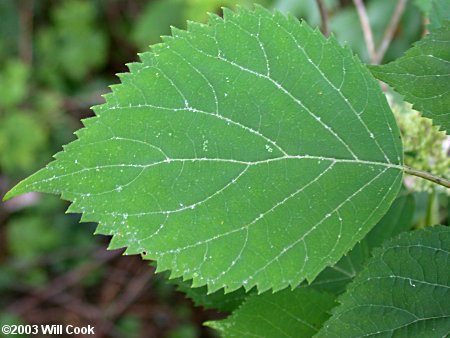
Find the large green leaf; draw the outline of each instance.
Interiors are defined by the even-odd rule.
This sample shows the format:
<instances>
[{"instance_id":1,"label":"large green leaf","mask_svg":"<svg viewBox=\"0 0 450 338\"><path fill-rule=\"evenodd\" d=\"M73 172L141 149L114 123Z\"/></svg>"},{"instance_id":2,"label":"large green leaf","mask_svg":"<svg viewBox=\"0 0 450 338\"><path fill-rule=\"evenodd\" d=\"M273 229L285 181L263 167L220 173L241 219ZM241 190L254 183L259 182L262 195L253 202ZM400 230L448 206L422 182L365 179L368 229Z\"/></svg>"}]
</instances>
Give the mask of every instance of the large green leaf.
<instances>
[{"instance_id":1,"label":"large green leaf","mask_svg":"<svg viewBox=\"0 0 450 338\"><path fill-rule=\"evenodd\" d=\"M317 337L360 337L366 336L407 337L446 337L450 331L450 227L437 226L432 228L405 233L396 238L384 244L382 248L376 250L373 257L368 263L366 267L351 284L339 300L341 304L333 310L333 315L326 323Z\"/></svg>"},{"instance_id":2,"label":"large green leaf","mask_svg":"<svg viewBox=\"0 0 450 338\"><path fill-rule=\"evenodd\" d=\"M176 30L151 52L141 54L142 63L130 64L131 73L121 75L123 84L114 87L105 104L95 108L96 118L85 120L85 128L78 132L79 140L70 144L44 169L22 182L7 194L7 198L29 191L58 193L73 203L68 211L84 213L82 220L99 222L97 233L113 235L110 248L127 247L127 254L144 253L147 259L158 260L158 270L172 270L172 276L193 279L193 287L207 285L210 293L222 287L228 292L243 286L248 290L256 285L261 292L270 288L277 290L313 279L325 267L333 264L370 230L386 211L398 192L402 177L402 154L398 128L377 82L350 50L341 48L333 38L327 40L320 33L290 17L270 13L259 7L255 11L242 10L237 14L225 10L224 19L212 15L208 25L190 24L188 32Z\"/></svg>"},{"instance_id":3,"label":"large green leaf","mask_svg":"<svg viewBox=\"0 0 450 338\"><path fill-rule=\"evenodd\" d=\"M315 288L329 292L336 293L340 293L344 291L347 285L359 272L363 267L364 264L370 256L373 249L381 245L384 240L389 239L405 231L409 230L412 226L415 205L413 195L401 192L400 195L394 202L388 211L361 242L357 244L354 248L335 265L324 270L319 274L312 284Z\"/></svg>"},{"instance_id":4,"label":"large green leaf","mask_svg":"<svg viewBox=\"0 0 450 338\"><path fill-rule=\"evenodd\" d=\"M275 294L267 293L260 295L255 294L249 297L241 307L224 320L207 322L206 325L218 330L223 337L265 337L269 338L290 337L303 337L301 338L311 337L318 332L322 325L329 317L331 308L335 305L334 296L327 293L318 291L311 288L300 288L293 290L284 290Z\"/></svg>"},{"instance_id":5,"label":"large green leaf","mask_svg":"<svg viewBox=\"0 0 450 338\"><path fill-rule=\"evenodd\" d=\"M450 43L450 21L445 21L441 28L435 30L420 41L402 57L388 64L379 66L370 66L371 71L376 77L390 85L397 91L404 96L407 101L413 104L415 109L423 113L424 116L433 119L433 123L439 126L448 133L450 129L450 48L448 47Z\"/></svg>"}]
</instances>

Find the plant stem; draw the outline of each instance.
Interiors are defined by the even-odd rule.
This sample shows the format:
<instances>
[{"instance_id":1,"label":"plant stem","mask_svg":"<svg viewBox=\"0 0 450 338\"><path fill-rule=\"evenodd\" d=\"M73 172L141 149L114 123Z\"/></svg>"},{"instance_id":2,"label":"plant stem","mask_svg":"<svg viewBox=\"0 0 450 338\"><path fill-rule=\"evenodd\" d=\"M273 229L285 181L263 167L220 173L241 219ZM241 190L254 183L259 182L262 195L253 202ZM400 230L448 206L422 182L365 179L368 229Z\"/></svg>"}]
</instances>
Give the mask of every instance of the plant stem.
<instances>
[{"instance_id":1,"label":"plant stem","mask_svg":"<svg viewBox=\"0 0 450 338\"><path fill-rule=\"evenodd\" d=\"M425 179L450 189L450 181L444 178L439 177L428 172L411 168L406 166L404 166L404 171L405 173Z\"/></svg>"},{"instance_id":2,"label":"plant stem","mask_svg":"<svg viewBox=\"0 0 450 338\"><path fill-rule=\"evenodd\" d=\"M376 56L375 47L374 43L373 36L365 6L362 0L353 0L360 20L366 44L371 61L374 63L376 62Z\"/></svg>"},{"instance_id":3,"label":"plant stem","mask_svg":"<svg viewBox=\"0 0 450 338\"><path fill-rule=\"evenodd\" d=\"M24 1L19 1L19 33L20 31L19 40L19 53L21 61L27 64L31 64L33 57L33 45L32 41L33 33L33 12L34 0L28 0Z\"/></svg>"},{"instance_id":4,"label":"plant stem","mask_svg":"<svg viewBox=\"0 0 450 338\"><path fill-rule=\"evenodd\" d=\"M425 17L423 19L423 29L422 33L421 38L425 37L429 32L428 28L429 22L430 24L429 18Z\"/></svg>"},{"instance_id":5,"label":"plant stem","mask_svg":"<svg viewBox=\"0 0 450 338\"><path fill-rule=\"evenodd\" d=\"M391 42L395 32L397 28L401 17L405 9L406 4L407 0L399 0L391 18L390 22L386 29L382 40L376 53L375 63L378 64L381 62Z\"/></svg>"},{"instance_id":6,"label":"plant stem","mask_svg":"<svg viewBox=\"0 0 450 338\"><path fill-rule=\"evenodd\" d=\"M328 14L327 10L324 3L323 4L323 0L316 0L317 5L320 13L321 21L321 31L324 35L324 36L328 37L330 33L329 31L328 22L329 21Z\"/></svg>"},{"instance_id":7,"label":"plant stem","mask_svg":"<svg viewBox=\"0 0 450 338\"><path fill-rule=\"evenodd\" d=\"M439 222L435 220L435 211L437 204L437 198L436 189L433 189L431 193L428 196L428 200L426 214L425 223L425 227L431 226L438 223Z\"/></svg>"}]
</instances>

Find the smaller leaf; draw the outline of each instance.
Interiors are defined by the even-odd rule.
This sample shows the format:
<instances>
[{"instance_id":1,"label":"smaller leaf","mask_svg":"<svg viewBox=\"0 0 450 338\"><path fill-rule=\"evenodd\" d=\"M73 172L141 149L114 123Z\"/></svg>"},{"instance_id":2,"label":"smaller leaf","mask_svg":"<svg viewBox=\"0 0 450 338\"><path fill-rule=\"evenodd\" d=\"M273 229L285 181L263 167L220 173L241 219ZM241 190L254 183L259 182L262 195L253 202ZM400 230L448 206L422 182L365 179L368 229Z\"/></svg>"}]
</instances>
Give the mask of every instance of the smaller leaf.
<instances>
[{"instance_id":1,"label":"smaller leaf","mask_svg":"<svg viewBox=\"0 0 450 338\"><path fill-rule=\"evenodd\" d=\"M311 337L318 331L322 324L329 316L329 311L335 304L333 295L315 290L311 288L298 288L292 291L290 290L284 290L273 294L268 292L259 295L255 294L250 296L241 307L230 316L224 320L207 322L206 325L220 331L221 335L225 337L272 337L276 338L281 337Z\"/></svg>"},{"instance_id":2,"label":"smaller leaf","mask_svg":"<svg viewBox=\"0 0 450 338\"><path fill-rule=\"evenodd\" d=\"M448 133L450 129L449 106L450 108L450 48L448 48L450 41L450 20L442 23L442 27L434 31L416 44L402 57L393 62L380 66L368 66L374 76L392 86L396 91L405 96L405 100L413 104L414 109L422 112L423 116L433 119L433 123L439 126Z\"/></svg>"},{"instance_id":3,"label":"smaller leaf","mask_svg":"<svg viewBox=\"0 0 450 338\"><path fill-rule=\"evenodd\" d=\"M192 287L192 280L184 280L181 278L174 278L170 279L170 271L161 271L158 275L163 278L166 282L175 286L176 287L176 291L184 293L187 298L191 299L195 306L202 307L205 309L214 309L223 312L231 312L237 309L255 290L253 290L246 292L244 288L241 288L229 293L225 293L223 289L218 290L209 294L206 286L198 287ZM151 262L150 265L156 268L157 266L156 262Z\"/></svg>"},{"instance_id":4,"label":"smaller leaf","mask_svg":"<svg viewBox=\"0 0 450 338\"><path fill-rule=\"evenodd\" d=\"M365 268L348 287L346 292L339 299L340 305L334 309L332 317L327 321L317 337L357 337L374 335L394 337L445 337L450 331L450 276L449 271L450 227L437 226L432 228L405 233L396 238L385 243L382 248L375 250L374 255Z\"/></svg>"},{"instance_id":5,"label":"smaller leaf","mask_svg":"<svg viewBox=\"0 0 450 338\"><path fill-rule=\"evenodd\" d=\"M244 287L229 293L224 293L223 288L210 294L208 294L206 286L192 288L192 281L184 281L180 278L169 280L169 282L177 285L177 291L183 292L187 297L191 299L196 306L201 306L205 309L215 309L222 312L231 312L238 308L249 295L249 292L246 293Z\"/></svg>"}]
</instances>

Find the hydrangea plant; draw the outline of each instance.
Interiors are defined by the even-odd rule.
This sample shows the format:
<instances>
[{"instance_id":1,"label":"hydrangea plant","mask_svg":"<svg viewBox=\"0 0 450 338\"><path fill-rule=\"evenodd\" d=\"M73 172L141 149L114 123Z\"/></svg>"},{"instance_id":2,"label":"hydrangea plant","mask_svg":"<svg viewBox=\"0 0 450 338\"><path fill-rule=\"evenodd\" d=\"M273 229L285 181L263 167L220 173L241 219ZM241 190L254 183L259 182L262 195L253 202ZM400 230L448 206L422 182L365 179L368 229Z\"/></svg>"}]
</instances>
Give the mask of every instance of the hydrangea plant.
<instances>
[{"instance_id":1,"label":"hydrangea plant","mask_svg":"<svg viewBox=\"0 0 450 338\"><path fill-rule=\"evenodd\" d=\"M141 62L129 64L130 73L120 74L121 84L112 86L104 104L94 107L96 116L83 121L85 127L77 132L78 139L65 147L50 164L14 187L4 198L9 198L31 191L54 193L72 202L68 212L82 213L82 221L98 221L97 234L112 235L110 249L126 247L126 254L141 254L144 259L155 261L159 271L168 271L198 302L234 311L228 319L207 323L225 336L304 337L359 336L376 335L444 336L450 332L449 227L439 226L396 235L412 226L399 210L410 210L401 188L404 174L412 174L450 188L447 178L405 166L400 132L392 112L375 76L390 84L447 133L449 128L450 22L445 21L411 49L405 56L388 65L367 67L347 48L296 18L258 8L234 12L225 9L223 18L212 14L207 24L190 23L187 32L173 28L172 34L140 56Z\"/></svg>"}]
</instances>

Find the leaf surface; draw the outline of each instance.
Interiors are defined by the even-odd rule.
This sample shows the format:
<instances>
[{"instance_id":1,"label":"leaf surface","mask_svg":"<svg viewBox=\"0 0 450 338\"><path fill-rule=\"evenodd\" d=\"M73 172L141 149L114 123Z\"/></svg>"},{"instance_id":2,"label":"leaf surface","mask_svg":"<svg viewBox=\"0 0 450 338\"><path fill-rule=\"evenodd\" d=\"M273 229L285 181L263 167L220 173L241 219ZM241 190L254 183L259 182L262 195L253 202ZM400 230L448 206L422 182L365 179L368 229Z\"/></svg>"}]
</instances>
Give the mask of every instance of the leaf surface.
<instances>
[{"instance_id":1,"label":"leaf surface","mask_svg":"<svg viewBox=\"0 0 450 338\"><path fill-rule=\"evenodd\" d=\"M449 46L450 42L450 21L445 21L441 27L432 32L406 52L404 56L388 64L379 66L370 66L372 73L379 79L393 87L396 91L405 96L405 100L413 104L414 109L422 112L423 116L432 119L434 124L440 126L448 135L450 128L450 49Z\"/></svg>"},{"instance_id":2,"label":"leaf surface","mask_svg":"<svg viewBox=\"0 0 450 338\"><path fill-rule=\"evenodd\" d=\"M83 212L82 220L100 222L96 233L113 235L110 248L128 247L127 254L146 253L145 257L157 261L159 271L171 269L171 276L193 280L193 287L207 285L210 293L223 287L228 292L243 286L248 290L257 285L259 291L295 286L305 279L312 280L325 267L333 264L370 230L386 211L398 192L402 177L402 154L398 129L384 96L370 73L352 53L294 18L272 13L258 7L254 11L242 10L237 13L225 10L224 19L212 15L208 25L190 23L188 31L173 30L173 37L166 37L164 43L141 55L142 62L129 65L130 73L120 75L122 83L106 96L106 103L95 108L97 117L83 121L86 127L77 133L79 139L65 147L47 167L22 182L7 194L7 198L29 191L57 193L73 202L68 212Z\"/></svg>"},{"instance_id":3,"label":"leaf surface","mask_svg":"<svg viewBox=\"0 0 450 338\"><path fill-rule=\"evenodd\" d=\"M219 331L223 337L264 337L268 338L291 337L312 337L320 328L330 315L330 310L335 304L333 295L310 288L298 288L292 291L290 290L284 290L274 294L266 293L259 295L254 294L247 299L241 307L224 320L206 322L205 325L209 326Z\"/></svg>"},{"instance_id":4,"label":"leaf surface","mask_svg":"<svg viewBox=\"0 0 450 338\"><path fill-rule=\"evenodd\" d=\"M411 229L415 206L413 195L405 192L400 192L400 196L396 199L388 211L360 243L356 244L354 248L338 262L335 266L329 267L322 271L317 277L311 285L318 289L337 294L343 292L348 284L362 269L365 263L370 256L373 249L381 245L384 240L392 238L405 231Z\"/></svg>"},{"instance_id":5,"label":"leaf surface","mask_svg":"<svg viewBox=\"0 0 450 338\"><path fill-rule=\"evenodd\" d=\"M450 275L449 271L450 261L450 227L438 226L432 228L405 233L396 238L385 243L382 248L377 249L365 268L348 287L346 292L339 298L340 305L333 310L333 314L316 337L360 337L364 336L409 337L446 337L450 331Z\"/></svg>"}]
</instances>

